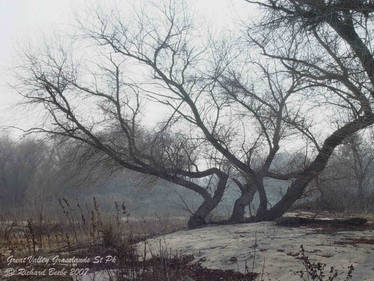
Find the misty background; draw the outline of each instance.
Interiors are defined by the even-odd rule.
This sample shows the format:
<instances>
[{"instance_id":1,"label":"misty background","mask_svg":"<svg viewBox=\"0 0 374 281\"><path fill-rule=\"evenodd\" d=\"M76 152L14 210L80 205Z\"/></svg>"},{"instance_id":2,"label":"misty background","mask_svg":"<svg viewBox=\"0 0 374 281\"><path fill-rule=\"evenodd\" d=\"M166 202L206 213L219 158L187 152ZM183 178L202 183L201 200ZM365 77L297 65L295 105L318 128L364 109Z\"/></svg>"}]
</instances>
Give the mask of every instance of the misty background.
<instances>
[{"instance_id":1,"label":"misty background","mask_svg":"<svg viewBox=\"0 0 374 281\"><path fill-rule=\"evenodd\" d=\"M123 202L131 215L143 217L156 215L188 216L190 210L194 211L201 202L201 198L192 192L160 179L125 170L114 170L96 163L84 162L76 157L76 147L71 143L61 146L61 140L52 141L30 136L22 137L22 132L14 127L29 128L44 119L42 114L34 110L30 116L29 108L20 106L21 99L9 84L14 82L11 72L18 66L17 56L31 42L37 42L48 34L58 30L68 32L73 29L77 15L88 6L97 5L102 1L56 1L0 0L0 74L0 90L1 94L0 105L0 204L3 212L52 212L58 204L58 199L63 198L84 204L91 204L93 197L97 198L100 205L106 210L111 211L114 201ZM368 140L364 138L350 140L336 151L320 182L311 184L308 200L323 196L329 196L329 190L340 188L340 194L355 194L359 192L372 192L374 176L371 172L373 167L373 150ZM208 0L200 1L191 1L191 5L201 19L207 23L203 28L218 33L222 28L229 29L249 16L245 1ZM230 183L214 215L227 217L231 211L231 206L240 193L236 186ZM268 179L265 184L270 204L274 205L286 191L290 182L272 179ZM272 165L287 169L287 165L295 160L295 165L301 161L309 161L294 152L285 152L279 154ZM351 186L360 182L361 190L352 190ZM356 171L363 166L367 167L361 174ZM148 113L157 112L157 107ZM255 198L254 208L258 203Z\"/></svg>"}]
</instances>

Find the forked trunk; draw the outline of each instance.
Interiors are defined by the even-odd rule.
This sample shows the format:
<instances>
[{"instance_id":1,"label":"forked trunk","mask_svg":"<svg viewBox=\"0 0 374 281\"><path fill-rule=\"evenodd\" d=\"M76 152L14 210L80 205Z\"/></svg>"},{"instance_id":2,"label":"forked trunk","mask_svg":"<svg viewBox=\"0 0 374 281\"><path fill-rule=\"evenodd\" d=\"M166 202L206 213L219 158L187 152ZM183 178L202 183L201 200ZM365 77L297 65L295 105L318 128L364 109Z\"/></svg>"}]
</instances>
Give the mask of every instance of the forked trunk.
<instances>
[{"instance_id":1,"label":"forked trunk","mask_svg":"<svg viewBox=\"0 0 374 281\"><path fill-rule=\"evenodd\" d=\"M256 192L256 188L251 188L248 190L243 190L241 191L241 195L235 202L232 214L229 220L229 222L234 223L238 223L246 221L244 216L245 214L245 209L248 205L250 207L252 201Z\"/></svg>"},{"instance_id":2,"label":"forked trunk","mask_svg":"<svg viewBox=\"0 0 374 281\"><path fill-rule=\"evenodd\" d=\"M229 177L225 174L221 174L217 187L216 191L214 192L214 196L211 198L204 198L204 201L200 206L195 213L190 216L188 223L188 228L191 229L197 228L202 226L206 224L206 219L213 209L216 208L219 203L222 199L225 189L228 178Z\"/></svg>"}]
</instances>

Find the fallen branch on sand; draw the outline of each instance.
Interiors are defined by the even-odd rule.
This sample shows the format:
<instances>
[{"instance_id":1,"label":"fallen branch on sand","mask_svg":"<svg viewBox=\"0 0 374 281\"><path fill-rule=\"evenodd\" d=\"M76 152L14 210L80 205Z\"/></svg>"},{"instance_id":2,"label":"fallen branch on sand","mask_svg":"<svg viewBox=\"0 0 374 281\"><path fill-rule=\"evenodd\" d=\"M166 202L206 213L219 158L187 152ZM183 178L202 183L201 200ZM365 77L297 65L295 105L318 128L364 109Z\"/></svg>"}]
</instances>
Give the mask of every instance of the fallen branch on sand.
<instances>
[{"instance_id":1,"label":"fallen branch on sand","mask_svg":"<svg viewBox=\"0 0 374 281\"><path fill-rule=\"evenodd\" d=\"M290 226L294 227L303 225L314 224L335 225L343 225L356 226L363 225L367 223L367 219L363 218L354 218L332 219L318 219L314 218L298 217L282 217L276 220L277 225L284 226Z\"/></svg>"}]
</instances>

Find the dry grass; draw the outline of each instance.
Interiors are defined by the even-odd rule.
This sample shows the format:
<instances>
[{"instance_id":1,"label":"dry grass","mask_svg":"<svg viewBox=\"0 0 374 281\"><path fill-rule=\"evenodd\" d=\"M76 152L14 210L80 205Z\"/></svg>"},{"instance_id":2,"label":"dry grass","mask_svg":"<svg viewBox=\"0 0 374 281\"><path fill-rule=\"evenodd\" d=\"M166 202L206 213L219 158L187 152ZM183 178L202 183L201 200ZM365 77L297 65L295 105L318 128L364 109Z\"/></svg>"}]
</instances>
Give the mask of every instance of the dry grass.
<instances>
[{"instance_id":1,"label":"dry grass","mask_svg":"<svg viewBox=\"0 0 374 281\"><path fill-rule=\"evenodd\" d=\"M14 216L4 216L0 218L0 269L6 267L6 258L11 255L22 257L28 255L40 256L59 255L63 257L89 257L92 261L95 256L112 256L117 258L116 262L108 264L87 264L91 273L104 273L108 276L108 280L125 281L206 281L219 280L236 281L240 280L247 281L262 280L262 275L248 270L244 273L204 268L200 263L192 262L195 257L173 254L160 248L151 259L146 260L144 256L135 249L135 244L142 240L185 228L186 221L180 218L162 217L156 215L152 218L132 219L125 206L119 202L113 202L113 213L106 213L102 211L98 202L93 198L91 205L70 202L63 198L59 202L62 215L58 217L49 217L42 214L36 217ZM313 263L303 255L297 253L295 263L302 263L305 268L299 272L300 280L314 280L324 272L329 273L327 266L320 263ZM368 219L369 225L374 227L374 214L367 214L328 212L298 212L297 215L321 218L326 217L338 218L343 217L362 217ZM71 276L58 277L26 277L15 276L5 279L12 281L35 280L47 281L51 280L68 281L72 280ZM353 245L359 243L373 244L372 240L366 239L343 241ZM339 231L328 226L324 226L323 232ZM334 271L331 279L321 279L324 280L336 280ZM349 280L349 271L345 280ZM94 274L91 281L95 281Z\"/></svg>"},{"instance_id":2,"label":"dry grass","mask_svg":"<svg viewBox=\"0 0 374 281\"><path fill-rule=\"evenodd\" d=\"M56 218L49 218L41 215L37 218L5 217L1 218L0 235L0 270L8 268L6 259L11 255L17 257L36 256L52 257L58 255L62 257L89 257L90 263L86 265L91 273L99 272L106 274L108 280L127 281L160 281L183 280L204 281L219 280L222 276L225 280L232 281L240 280L247 281L255 280L257 274L249 272L244 274L231 271L211 270L203 267L198 263L191 263L193 256L173 255L163 248L148 260L136 251L136 243L148 238L182 229L186 226L186 221L180 218L164 218L156 216L152 218L132 220L124 206L115 201L113 214L102 213L98 203L94 197L91 208L72 203L65 199L59 201L63 216ZM7 278L6 281L39 280L43 281L56 280L56 277L44 276L13 276ZM97 256L104 257L115 257L115 262L111 263L96 264L92 262ZM48 270L48 266L32 265L35 270ZM66 281L73 280L71 276L59 276L57 280ZM56 269L64 269L64 266L57 266ZM95 280L93 273L91 278Z\"/></svg>"},{"instance_id":3,"label":"dry grass","mask_svg":"<svg viewBox=\"0 0 374 281\"><path fill-rule=\"evenodd\" d=\"M186 221L180 218L161 217L132 219L124 206L114 201L114 212L110 214L102 212L98 203L94 197L91 208L87 205L83 207L78 203L74 204L65 199L58 200L63 214L64 215L57 217L47 217L41 214L36 218L4 216L0 217L0 252L10 254L33 254L57 251L64 249L68 250L79 245L89 245L93 246L102 243L106 244L111 240L120 240L131 236L133 239L140 240L180 230L185 228Z\"/></svg>"},{"instance_id":4,"label":"dry grass","mask_svg":"<svg viewBox=\"0 0 374 281\"><path fill-rule=\"evenodd\" d=\"M135 247L136 243L147 238L175 231L184 228L186 222L182 219L164 218L159 217L135 220L131 219L124 206L118 203L114 203L114 211L111 215L101 212L99 204L93 198L92 207L75 205L62 198L60 205L64 216L57 218L40 217L33 219L2 217L0 227L0 254L0 269L6 267L6 257L10 255L19 256L31 255L38 256L59 255L63 257L88 257L93 261L95 256L111 256L116 257L116 262L105 264L87 264L91 273L105 272L109 280L124 281L177 281L181 280L194 281L209 281L216 280L239 281L262 281L261 274L254 273L247 269L245 273L204 268L200 263L193 263L194 257L173 254L162 248L150 259L146 260L145 255L139 254ZM294 262L302 261L305 267L304 273L299 272L300 280L320 280L314 278L320 269L325 270L326 265L322 265L318 263L308 263L308 258L300 258L301 253ZM54 277L37 277L37 278L15 276L5 279L12 281L35 280L47 281L58 280ZM322 213L314 214L309 216L320 217L331 216L331 214ZM70 275L57 279L63 281L72 281ZM369 241L350 241L354 243L373 243ZM334 217L347 217L347 214L335 214ZM365 218L372 221L374 217L366 214ZM302 279L308 276L313 279ZM352 218L358 214L351 214ZM91 277L95 281L94 273ZM335 280L335 278L325 280Z\"/></svg>"}]
</instances>

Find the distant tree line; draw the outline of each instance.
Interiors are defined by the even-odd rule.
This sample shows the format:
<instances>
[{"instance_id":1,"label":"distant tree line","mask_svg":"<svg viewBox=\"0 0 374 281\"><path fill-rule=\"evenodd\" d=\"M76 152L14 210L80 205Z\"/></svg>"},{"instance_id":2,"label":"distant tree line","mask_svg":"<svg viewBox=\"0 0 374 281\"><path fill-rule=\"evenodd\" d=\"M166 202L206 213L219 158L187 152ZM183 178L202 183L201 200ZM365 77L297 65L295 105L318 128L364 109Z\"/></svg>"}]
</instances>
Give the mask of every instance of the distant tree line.
<instances>
[{"instance_id":1,"label":"distant tree line","mask_svg":"<svg viewBox=\"0 0 374 281\"><path fill-rule=\"evenodd\" d=\"M29 213L38 214L46 212L47 207L53 207L57 205L57 200L67 195L69 191L89 185L110 174L109 170L101 169L99 165L85 161L85 155L80 151L79 146L70 143L69 145L58 142L54 143L49 141L44 141L40 139L26 138L16 141L4 135L0 139L0 209L3 211L11 211L16 214L22 214Z\"/></svg>"},{"instance_id":2,"label":"distant tree line","mask_svg":"<svg viewBox=\"0 0 374 281\"><path fill-rule=\"evenodd\" d=\"M102 197L108 194L108 185L119 185L113 189L123 188L128 189L124 198L110 198L114 200L122 200L137 209L145 208L140 201L134 202L140 198L145 198L151 194L152 186L157 185L157 178L145 178L139 174L117 170L108 163L104 164L101 158L98 163L92 161L92 156L86 154L88 148L83 148L75 143L52 142L39 139L27 138L17 141L3 135L0 139L0 211L4 214L8 212L21 215L29 214L34 215L58 214L62 212L57 204L59 199L66 198L74 204L92 200L91 195ZM301 199L299 207L311 208L312 210L374 212L374 150L368 138L354 135L335 151L323 173L313 181L309 185ZM300 165L300 161L311 161L302 158L300 152L289 155L284 155L277 159L278 169L286 165L288 169L293 169L293 165ZM186 197L168 204L178 204L181 211L186 211L194 213L193 209L196 208L196 202L191 201L194 197L183 195ZM251 209L255 193L251 193L251 200L247 201L242 211L246 214ZM153 206L154 210L161 214L167 210L161 207ZM234 204L240 204L241 195ZM129 208L130 213L137 210ZM115 202L105 201L111 205ZM232 187L236 187L240 191L238 187L233 183ZM239 210L233 206L233 211Z\"/></svg>"}]
</instances>

